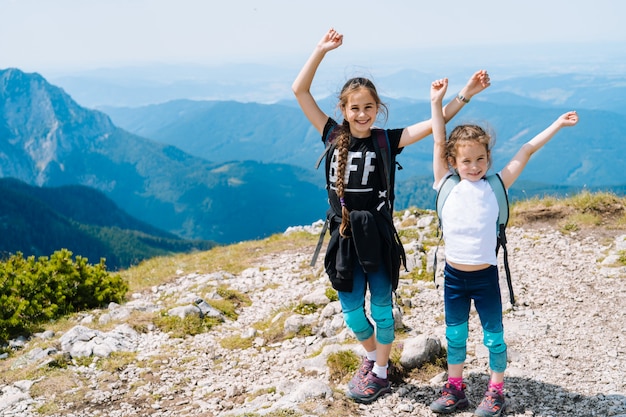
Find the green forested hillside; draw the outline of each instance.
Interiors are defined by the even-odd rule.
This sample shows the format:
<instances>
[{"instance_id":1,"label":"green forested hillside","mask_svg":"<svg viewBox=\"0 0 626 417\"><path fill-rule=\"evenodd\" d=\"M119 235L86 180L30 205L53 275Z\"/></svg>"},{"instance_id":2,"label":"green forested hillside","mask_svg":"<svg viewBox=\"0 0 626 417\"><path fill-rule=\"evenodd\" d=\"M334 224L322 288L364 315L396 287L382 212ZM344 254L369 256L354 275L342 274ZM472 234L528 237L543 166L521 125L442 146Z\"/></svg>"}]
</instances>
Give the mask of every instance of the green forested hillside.
<instances>
[{"instance_id":1,"label":"green forested hillside","mask_svg":"<svg viewBox=\"0 0 626 417\"><path fill-rule=\"evenodd\" d=\"M50 188L33 187L15 179L3 178L0 182L0 252L5 256L19 252L27 256L48 256L58 250L65 248L95 264L105 257L108 269L124 268L136 264L145 259L160 255L209 249L216 244L206 241L192 241L181 239L169 233L157 229L133 218L121 210L103 194L87 187L73 186Z\"/></svg>"}]
</instances>

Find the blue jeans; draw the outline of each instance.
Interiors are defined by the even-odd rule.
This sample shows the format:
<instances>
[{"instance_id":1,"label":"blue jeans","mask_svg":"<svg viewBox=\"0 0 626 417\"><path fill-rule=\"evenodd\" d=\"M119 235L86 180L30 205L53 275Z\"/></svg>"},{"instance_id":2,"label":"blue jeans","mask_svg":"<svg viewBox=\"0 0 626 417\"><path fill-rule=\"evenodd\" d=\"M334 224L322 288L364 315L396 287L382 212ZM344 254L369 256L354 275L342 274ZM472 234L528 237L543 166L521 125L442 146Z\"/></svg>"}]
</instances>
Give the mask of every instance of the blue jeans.
<instances>
[{"instance_id":1,"label":"blue jeans","mask_svg":"<svg viewBox=\"0 0 626 417\"><path fill-rule=\"evenodd\" d=\"M392 287L390 277L387 276L386 269L381 262L376 272L365 274L358 261L354 264L353 275L354 284L351 292L338 291L338 294L346 324L353 332L359 341L368 340L374 333L374 326L368 318L365 312L365 296L368 286L370 291L370 315L376 325L376 340L382 344L391 344L394 339L394 324L392 308Z\"/></svg>"},{"instance_id":2,"label":"blue jeans","mask_svg":"<svg viewBox=\"0 0 626 417\"><path fill-rule=\"evenodd\" d=\"M466 345L468 333L468 323L471 303L473 299L475 308L479 315L483 331L483 341L490 353L490 368L496 372L502 372L506 369L507 355L503 334L502 309L501 295L499 283L498 270L496 266L491 266L483 270L471 272L460 271L446 264L444 271L444 295L446 330L446 336L448 344L448 363L453 364L465 363L466 354Z\"/></svg>"}]
</instances>

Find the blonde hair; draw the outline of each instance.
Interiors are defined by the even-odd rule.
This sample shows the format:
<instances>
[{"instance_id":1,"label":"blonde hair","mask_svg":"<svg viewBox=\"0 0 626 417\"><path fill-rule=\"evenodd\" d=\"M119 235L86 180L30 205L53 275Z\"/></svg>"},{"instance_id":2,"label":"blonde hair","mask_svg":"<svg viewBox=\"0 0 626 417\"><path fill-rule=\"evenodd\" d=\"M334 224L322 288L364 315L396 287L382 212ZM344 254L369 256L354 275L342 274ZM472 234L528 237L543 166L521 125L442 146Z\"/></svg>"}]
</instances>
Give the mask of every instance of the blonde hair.
<instances>
[{"instance_id":1,"label":"blonde hair","mask_svg":"<svg viewBox=\"0 0 626 417\"><path fill-rule=\"evenodd\" d=\"M341 125L337 127L338 131L336 142L336 147L338 151L338 163L336 184L336 192L342 207L342 211L341 215L342 219L339 231L342 237L346 237L350 236L349 210L346 206L344 199L345 195L345 173L350 140L350 129L348 121L344 120ZM369 79L361 77L357 77L348 80L343 86L339 95L338 106L343 113L348 102L349 96L360 89L366 89L371 95L378 107L379 112L382 113L385 119L387 118L388 110L385 104L381 101L377 91L374 85Z\"/></svg>"},{"instance_id":2,"label":"blonde hair","mask_svg":"<svg viewBox=\"0 0 626 417\"><path fill-rule=\"evenodd\" d=\"M474 142L484 145L488 155L488 168L490 168L492 163L491 150L495 143L495 136L492 132L490 133L478 125L470 124L456 126L451 132L444 148L442 157L449 161L449 162L454 161L456 162L458 147L465 142Z\"/></svg>"}]
</instances>

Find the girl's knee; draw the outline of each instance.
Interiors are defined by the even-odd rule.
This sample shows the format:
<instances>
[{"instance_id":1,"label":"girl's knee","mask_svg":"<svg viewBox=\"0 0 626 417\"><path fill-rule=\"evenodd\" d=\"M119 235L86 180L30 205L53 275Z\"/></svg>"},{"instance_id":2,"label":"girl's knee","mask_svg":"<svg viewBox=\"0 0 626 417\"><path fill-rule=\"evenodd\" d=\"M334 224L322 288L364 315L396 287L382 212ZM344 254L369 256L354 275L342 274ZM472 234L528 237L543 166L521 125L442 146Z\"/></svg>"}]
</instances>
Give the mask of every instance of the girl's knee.
<instances>
[{"instance_id":1,"label":"girl's knee","mask_svg":"<svg viewBox=\"0 0 626 417\"><path fill-rule=\"evenodd\" d=\"M446 336L447 342L449 346L458 347L465 347L468 336L468 323L466 322L461 324L452 326L446 326Z\"/></svg>"},{"instance_id":2,"label":"girl's knee","mask_svg":"<svg viewBox=\"0 0 626 417\"><path fill-rule=\"evenodd\" d=\"M361 341L365 340L371 337L374 332L373 326L369 320L368 320L362 307L351 311L344 312L344 319L348 327L355 335L358 340Z\"/></svg>"},{"instance_id":3,"label":"girl's knee","mask_svg":"<svg viewBox=\"0 0 626 417\"><path fill-rule=\"evenodd\" d=\"M491 353L499 354L505 352L507 347L504 338L504 331L493 333L483 329L483 339L484 345L488 348Z\"/></svg>"},{"instance_id":4,"label":"girl's knee","mask_svg":"<svg viewBox=\"0 0 626 417\"><path fill-rule=\"evenodd\" d=\"M448 348L448 353L447 358L449 364L459 364L464 362L466 358L466 346L468 335L468 323L465 322L459 325L446 326L446 337Z\"/></svg>"},{"instance_id":5,"label":"girl's knee","mask_svg":"<svg viewBox=\"0 0 626 417\"><path fill-rule=\"evenodd\" d=\"M371 304L371 312L372 318L376 324L377 341L382 344L388 344L392 343L395 337L395 329L393 316L392 305L383 306L379 306L375 304Z\"/></svg>"},{"instance_id":6,"label":"girl's knee","mask_svg":"<svg viewBox=\"0 0 626 417\"><path fill-rule=\"evenodd\" d=\"M501 373L505 371L507 364L507 347L504 338L504 332L502 331L493 333L483 329L484 336L483 339L484 345L489 349L489 364L491 369L495 372Z\"/></svg>"}]
</instances>

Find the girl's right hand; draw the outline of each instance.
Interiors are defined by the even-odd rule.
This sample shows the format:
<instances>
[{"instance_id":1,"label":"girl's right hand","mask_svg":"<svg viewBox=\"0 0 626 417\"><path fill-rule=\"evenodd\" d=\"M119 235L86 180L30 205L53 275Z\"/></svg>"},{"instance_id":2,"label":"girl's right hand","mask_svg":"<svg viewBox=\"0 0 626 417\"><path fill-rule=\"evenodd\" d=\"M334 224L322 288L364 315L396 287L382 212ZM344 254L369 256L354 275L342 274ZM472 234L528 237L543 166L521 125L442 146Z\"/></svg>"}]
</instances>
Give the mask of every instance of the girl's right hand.
<instances>
[{"instance_id":1,"label":"girl's right hand","mask_svg":"<svg viewBox=\"0 0 626 417\"><path fill-rule=\"evenodd\" d=\"M446 78L436 80L431 83L431 88L430 92L431 102L436 102L441 103L444 97L447 90L448 82L448 78Z\"/></svg>"},{"instance_id":2,"label":"girl's right hand","mask_svg":"<svg viewBox=\"0 0 626 417\"><path fill-rule=\"evenodd\" d=\"M338 48L342 44L343 36L342 34L338 33L335 29L331 28L323 37L318 44L318 48L325 52Z\"/></svg>"}]
</instances>

